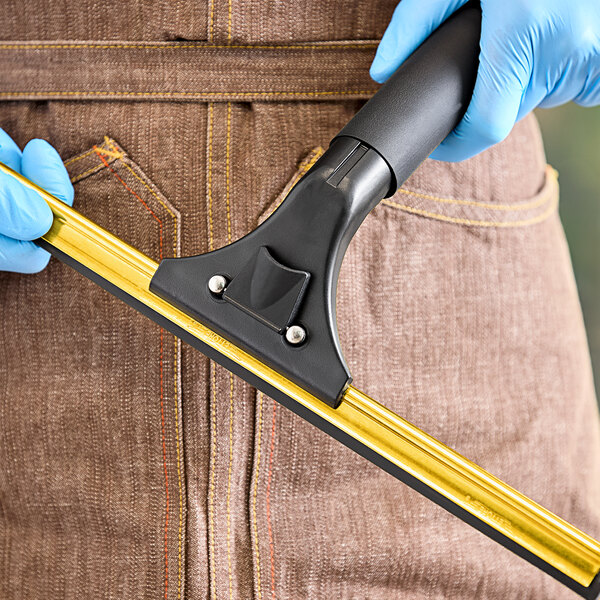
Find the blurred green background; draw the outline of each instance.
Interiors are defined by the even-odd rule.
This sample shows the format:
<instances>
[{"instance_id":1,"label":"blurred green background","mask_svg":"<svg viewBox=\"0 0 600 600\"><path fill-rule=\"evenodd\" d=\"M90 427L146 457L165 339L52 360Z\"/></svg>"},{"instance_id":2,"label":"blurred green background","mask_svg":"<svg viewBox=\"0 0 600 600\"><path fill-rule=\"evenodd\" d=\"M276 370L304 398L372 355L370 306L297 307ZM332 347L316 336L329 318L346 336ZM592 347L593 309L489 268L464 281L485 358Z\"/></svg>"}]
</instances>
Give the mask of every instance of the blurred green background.
<instances>
[{"instance_id":1,"label":"blurred green background","mask_svg":"<svg viewBox=\"0 0 600 600\"><path fill-rule=\"evenodd\" d=\"M600 397L600 182L600 108L585 109L572 103L555 109L540 110L536 113L542 129L548 162L558 170L561 192L560 213L568 240L586 325L594 370L597 393Z\"/></svg>"}]
</instances>

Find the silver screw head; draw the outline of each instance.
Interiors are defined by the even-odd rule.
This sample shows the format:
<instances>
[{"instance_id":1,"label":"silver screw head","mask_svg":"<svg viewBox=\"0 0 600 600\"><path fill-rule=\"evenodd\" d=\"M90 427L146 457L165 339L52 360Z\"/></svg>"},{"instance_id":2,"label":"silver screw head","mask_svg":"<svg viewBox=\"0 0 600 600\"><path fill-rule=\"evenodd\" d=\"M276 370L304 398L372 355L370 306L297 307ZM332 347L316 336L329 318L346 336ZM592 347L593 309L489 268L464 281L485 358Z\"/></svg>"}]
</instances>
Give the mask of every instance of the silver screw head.
<instances>
[{"instance_id":1,"label":"silver screw head","mask_svg":"<svg viewBox=\"0 0 600 600\"><path fill-rule=\"evenodd\" d=\"M285 337L288 343L295 345L302 343L306 338L306 333L305 329L300 326L296 325L291 325L286 331Z\"/></svg>"},{"instance_id":2,"label":"silver screw head","mask_svg":"<svg viewBox=\"0 0 600 600\"><path fill-rule=\"evenodd\" d=\"M208 287L211 292L216 295L222 294L225 289L227 285L227 280L224 276L220 275L213 275L208 282Z\"/></svg>"}]
</instances>

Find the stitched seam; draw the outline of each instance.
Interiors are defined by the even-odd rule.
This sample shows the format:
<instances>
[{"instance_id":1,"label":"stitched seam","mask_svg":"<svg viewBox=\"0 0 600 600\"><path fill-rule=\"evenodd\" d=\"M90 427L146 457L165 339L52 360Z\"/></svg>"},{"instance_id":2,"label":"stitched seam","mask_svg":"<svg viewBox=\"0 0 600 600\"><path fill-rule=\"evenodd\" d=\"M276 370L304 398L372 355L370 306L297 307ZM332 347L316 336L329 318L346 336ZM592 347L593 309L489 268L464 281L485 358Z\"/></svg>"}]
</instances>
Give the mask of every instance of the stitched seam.
<instances>
[{"instance_id":1,"label":"stitched seam","mask_svg":"<svg viewBox=\"0 0 600 600\"><path fill-rule=\"evenodd\" d=\"M152 216L159 224L160 228L162 232L162 222L142 198L128 186L124 180L111 168L108 162L104 158L100 149L95 147L98 155L104 164L109 169L128 191L136 197L143 205ZM161 261L163 256L162 247L162 242L161 240L160 249L160 255ZM162 235L161 238L162 241Z\"/></svg>"},{"instance_id":2,"label":"stitched seam","mask_svg":"<svg viewBox=\"0 0 600 600\"><path fill-rule=\"evenodd\" d=\"M432 218L443 221L458 224L485 227L496 227L505 228L526 226L536 224L543 221L551 215L555 210L558 204L558 198L550 204L548 209L539 215L530 219L515 221L492 221L476 220L454 217L415 208L387 200L383 200L382 203L405 211L411 213Z\"/></svg>"},{"instance_id":3,"label":"stitched seam","mask_svg":"<svg viewBox=\"0 0 600 600\"><path fill-rule=\"evenodd\" d=\"M228 42L230 42L232 38L231 31L232 33L232 0L228 0Z\"/></svg>"},{"instance_id":4,"label":"stitched seam","mask_svg":"<svg viewBox=\"0 0 600 600\"><path fill-rule=\"evenodd\" d=\"M318 96L351 95L362 95L367 94L372 95L376 90L373 89L369 90L351 90L329 91L263 91L241 92L199 92L139 91L62 91L0 92L0 97L45 96L51 97L56 96L89 96L98 95L121 96L155 97L159 96L174 97L195 97L199 98L220 96L225 97L238 97L242 98L258 96L262 97L277 96L307 96L311 97Z\"/></svg>"},{"instance_id":5,"label":"stitched seam","mask_svg":"<svg viewBox=\"0 0 600 600\"><path fill-rule=\"evenodd\" d=\"M213 146L212 148L213 141L212 137L213 131L213 103L209 104L209 105L208 142L208 198L209 233L209 249L213 250L214 246L213 229L212 200L212 158Z\"/></svg>"},{"instance_id":6,"label":"stitched seam","mask_svg":"<svg viewBox=\"0 0 600 600\"><path fill-rule=\"evenodd\" d=\"M273 401L271 440L269 458L268 478L266 492L266 513L268 529L270 555L271 577L271 596L272 600L276 600L275 587L275 576L274 553L273 535L272 532L270 506L270 494L272 475L272 467L275 441L276 421L276 414L277 404Z\"/></svg>"},{"instance_id":7,"label":"stitched seam","mask_svg":"<svg viewBox=\"0 0 600 600\"><path fill-rule=\"evenodd\" d=\"M106 167L103 166L105 165L99 164L101 165L96 165L93 167L78 175L72 177L71 180L72 184L77 182L89 175L97 171L99 171Z\"/></svg>"},{"instance_id":8,"label":"stitched seam","mask_svg":"<svg viewBox=\"0 0 600 600\"><path fill-rule=\"evenodd\" d=\"M178 385L178 339L174 335L174 351L173 360L174 382L174 407L176 442L177 470L179 498L178 548L178 599L181 599L182 587L182 538L183 516L183 492L181 472L181 455L179 437ZM122 165L145 187L173 219L173 256L178 256L177 242L178 220L177 216L159 196L134 170L130 165L122 160ZM123 154L107 136L104 137L105 144L109 146L110 150L102 148L102 154L117 158L122 158ZM97 150L93 149L75 159L82 158ZM161 406L161 414L164 419L164 407ZM161 223L161 238L162 236L162 220ZM146 204L142 203L152 212ZM164 388L161 382L161 390ZM162 247L161 249L161 260L162 258ZM161 337L163 332L161 328Z\"/></svg>"},{"instance_id":9,"label":"stitched seam","mask_svg":"<svg viewBox=\"0 0 600 600\"><path fill-rule=\"evenodd\" d=\"M174 248L174 255L177 256L177 237L176 232L177 222L176 224L177 219L176 215L172 211L167 204L163 202L156 192L138 175L130 165L123 161L122 164L131 174L135 178L148 190L163 207L175 221Z\"/></svg>"},{"instance_id":10,"label":"stitched seam","mask_svg":"<svg viewBox=\"0 0 600 600\"><path fill-rule=\"evenodd\" d=\"M100 164L92 167L84 172L74 176L70 179L72 183L76 183L81 180L95 172L99 171L105 168L104 164ZM100 147L97 152L99 152L103 155L106 155L115 160L122 157L122 155L118 155L113 158L112 153L105 149ZM80 159L85 157L85 154L80 157L76 158L73 162ZM113 161L107 161L109 165ZM96 152L93 148L91 152Z\"/></svg>"},{"instance_id":11,"label":"stitched seam","mask_svg":"<svg viewBox=\"0 0 600 600\"><path fill-rule=\"evenodd\" d=\"M168 598L168 538L169 512L169 493L167 464L166 441L164 406L164 338L163 329L160 327L160 349L159 368L160 390L161 428L163 462L163 466L165 481L165 514L164 537L164 562L165 566L164 589L164 596L165 600ZM163 226L162 222L142 198L131 189L109 164L96 146L93 147L102 162L131 194L139 200L146 209L159 224L159 254L161 261L163 257Z\"/></svg>"},{"instance_id":12,"label":"stitched seam","mask_svg":"<svg viewBox=\"0 0 600 600\"><path fill-rule=\"evenodd\" d=\"M210 562L212 582L211 589L211 597L216 600L216 572L214 550L214 507L216 463L216 426L217 411L216 394L216 365L212 363L212 379L211 410L212 414L211 421L211 469L209 495L209 526L210 554L209 558Z\"/></svg>"},{"instance_id":13,"label":"stitched seam","mask_svg":"<svg viewBox=\"0 0 600 600\"><path fill-rule=\"evenodd\" d=\"M115 149L115 152L111 151L101 146L99 147L93 147L89 150L64 162L65 167L73 164L100 150L103 155L108 156L114 159L121 158L122 154ZM76 183L91 174L104 168L103 164L97 164L82 173L77 174L70 178L72 183ZM105 135L105 144L109 144L114 150L114 146L110 145L110 140Z\"/></svg>"},{"instance_id":14,"label":"stitched seam","mask_svg":"<svg viewBox=\"0 0 600 600\"><path fill-rule=\"evenodd\" d=\"M179 391L178 382L179 366L178 362L179 344L177 337L174 337L174 409L176 436L176 446L177 470L179 493L179 513L178 536L178 600L181 600L182 590L182 537L183 515L183 497L182 488L181 465L181 459L179 437L179 432L178 389Z\"/></svg>"},{"instance_id":15,"label":"stitched seam","mask_svg":"<svg viewBox=\"0 0 600 600\"><path fill-rule=\"evenodd\" d=\"M64 162L64 165L67 166L80 160L86 157L95 152L94 148L91 149L84 153L74 157Z\"/></svg>"},{"instance_id":16,"label":"stitched seam","mask_svg":"<svg viewBox=\"0 0 600 600\"><path fill-rule=\"evenodd\" d=\"M443 197L439 197L402 188L397 191L403 194L447 204L472 206L501 211L521 211L536 208L548 201L548 198L544 196L523 204L516 204L512 205L487 203L469 200L465 200Z\"/></svg>"},{"instance_id":17,"label":"stitched seam","mask_svg":"<svg viewBox=\"0 0 600 600\"><path fill-rule=\"evenodd\" d=\"M227 542L228 564L229 590L229 594L230 600L233 600L233 580L231 554L231 512L230 508L231 490L231 483L233 463L233 374L229 371L230 389L229 418L229 455L228 476L227 499Z\"/></svg>"},{"instance_id":18,"label":"stitched seam","mask_svg":"<svg viewBox=\"0 0 600 600\"><path fill-rule=\"evenodd\" d=\"M164 386L163 367L164 337L162 328L160 328L160 397L161 419L161 427L163 458L163 465L165 481L166 499L164 542L165 566L165 579L164 588L165 586L164 596L165 600L168 598L168 581L169 577L168 566L168 537L169 515L169 501L168 478L166 455L166 440L165 425L164 402Z\"/></svg>"},{"instance_id":19,"label":"stitched seam","mask_svg":"<svg viewBox=\"0 0 600 600\"><path fill-rule=\"evenodd\" d=\"M165 478L165 538L164 542L165 564L165 591L164 596L165 600L168 598L169 586L169 561L168 552L169 530L169 475L167 469L167 447L165 427L164 386L164 336L162 326L160 329L160 360L159 364L160 390L160 407L161 429L163 460L163 467ZM138 199L146 209L158 223L159 229L159 254L161 261L163 257L163 225L161 220L139 195L135 193L109 164L101 153L99 147L95 146L93 148L102 162L130 193ZM115 150L111 143L114 152Z\"/></svg>"},{"instance_id":20,"label":"stitched seam","mask_svg":"<svg viewBox=\"0 0 600 600\"><path fill-rule=\"evenodd\" d=\"M217 407L216 396L216 366L213 362L209 360L209 364L212 372L212 390L210 407L211 417L211 447L209 499L209 558L211 574L211 596L213 600L216 600L216 576L214 530L214 507L216 464ZM207 182L208 209L209 223L209 251L214 250L212 208L212 154L213 132L213 104L210 103L208 109L208 133Z\"/></svg>"},{"instance_id":21,"label":"stitched seam","mask_svg":"<svg viewBox=\"0 0 600 600\"><path fill-rule=\"evenodd\" d=\"M114 150L114 152L104 148L100 147L105 155L111 156L115 158L121 158L122 153L118 152L110 142L109 138L106 135L104 138L104 142L110 145ZM86 152L72 158L64 162L65 166L72 164L96 152L93 146L91 149Z\"/></svg>"},{"instance_id":22,"label":"stitched seam","mask_svg":"<svg viewBox=\"0 0 600 600\"><path fill-rule=\"evenodd\" d=\"M65 44L0 44L0 51L5 50L63 49L82 49L86 48L99 49L160 49L170 51L184 49L232 49L255 50L318 50L375 49L378 44L370 41L363 43L349 43L327 44L317 43L277 45L221 44L198 44L164 45L120 44L87 44L83 43ZM211 0L209 39L213 38L214 24L214 0Z\"/></svg>"},{"instance_id":23,"label":"stitched seam","mask_svg":"<svg viewBox=\"0 0 600 600\"><path fill-rule=\"evenodd\" d=\"M181 471L181 457L179 435L178 386L178 341L176 336L174 336L174 409L176 441L177 474L178 480L179 504L178 543L178 600L181 600L182 586L182 537L183 515L183 495ZM124 161L122 161L123 166L148 190L173 219L173 256L178 256L177 245L177 239L178 221L177 217L169 207L147 183L134 170L131 166ZM119 154L113 143L107 138L105 138L106 142L115 153L115 156Z\"/></svg>"},{"instance_id":24,"label":"stitched seam","mask_svg":"<svg viewBox=\"0 0 600 600\"><path fill-rule=\"evenodd\" d=\"M258 484L260 475L260 463L261 453L262 433L263 421L262 417L263 401L263 397L262 392L258 391L258 422L257 445L257 459L256 472L254 484L252 507L256 562L257 586L258 600L262 600L260 561L259 543L258 536L257 511L256 509L257 503Z\"/></svg>"},{"instance_id":25,"label":"stitched seam","mask_svg":"<svg viewBox=\"0 0 600 600\"><path fill-rule=\"evenodd\" d=\"M273 470L273 459L275 443L277 403L273 402L271 435L268 465L267 483L265 497L267 526L268 532L270 567L270 580L271 600L276 600L274 547L270 505L270 494ZM256 498L260 468L260 458L262 419L262 395L259 391L260 400L259 411L259 431L257 465L253 504L255 536L255 549L257 560L257 572L258 598L261 600L260 562L256 510ZM316 148L307 160L303 161L291 183L288 192L282 195L281 199L271 211L266 218L276 210L300 179L315 163L323 154L322 148Z\"/></svg>"},{"instance_id":26,"label":"stitched seam","mask_svg":"<svg viewBox=\"0 0 600 600\"><path fill-rule=\"evenodd\" d=\"M209 28L209 33L208 38L211 43L213 41L214 33L214 0L210 0L210 7Z\"/></svg>"},{"instance_id":27,"label":"stitched seam","mask_svg":"<svg viewBox=\"0 0 600 600\"><path fill-rule=\"evenodd\" d=\"M178 480L179 502L178 545L178 600L180 600L182 591L182 537L183 515L183 493L181 471L181 457L179 435L178 386L178 341L176 336L174 336L174 407L176 442L177 472ZM177 217L169 207L147 183L134 170L130 165L122 161L123 166L149 191L173 219L173 256L178 256L177 243L177 239L178 221ZM118 152L114 145L107 138L106 142L117 154Z\"/></svg>"},{"instance_id":28,"label":"stitched seam","mask_svg":"<svg viewBox=\"0 0 600 600\"><path fill-rule=\"evenodd\" d=\"M231 551L231 512L230 507L231 489L231 485L233 462L233 424L234 414L233 391L233 374L229 371L230 387L229 428L229 456L228 477L227 500L227 540L228 562L229 590L230 600L233 600L233 581ZM228 243L231 243L230 192L230 150L231 128L231 103L229 102L227 106L226 150L226 167L225 171L226 183L226 203L227 225L227 233Z\"/></svg>"},{"instance_id":29,"label":"stitched seam","mask_svg":"<svg viewBox=\"0 0 600 600\"><path fill-rule=\"evenodd\" d=\"M227 226L228 243L231 243L232 238L231 235L231 222L230 199L230 150L231 128L231 102L227 102L227 117L226 140L226 204Z\"/></svg>"},{"instance_id":30,"label":"stitched seam","mask_svg":"<svg viewBox=\"0 0 600 600\"><path fill-rule=\"evenodd\" d=\"M103 153L107 155L112 156L115 158L122 158L125 153L116 146L116 142L112 141L109 137L105 135L104 138L104 144L109 146L110 150L104 150L103 148Z\"/></svg>"}]
</instances>

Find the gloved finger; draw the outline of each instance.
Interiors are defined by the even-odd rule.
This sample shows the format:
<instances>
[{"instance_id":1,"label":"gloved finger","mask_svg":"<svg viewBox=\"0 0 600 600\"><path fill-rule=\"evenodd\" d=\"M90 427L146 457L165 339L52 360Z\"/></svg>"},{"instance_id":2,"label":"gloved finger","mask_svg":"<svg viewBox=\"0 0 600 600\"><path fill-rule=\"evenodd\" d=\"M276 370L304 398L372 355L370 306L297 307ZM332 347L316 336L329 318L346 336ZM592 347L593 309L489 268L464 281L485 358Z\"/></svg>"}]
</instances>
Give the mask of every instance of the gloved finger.
<instances>
[{"instance_id":1,"label":"gloved finger","mask_svg":"<svg viewBox=\"0 0 600 600\"><path fill-rule=\"evenodd\" d=\"M523 117L537 107L544 108L551 108L565 104L573 100L577 102L577 96L579 95L582 84L580 78L568 77L563 69L555 74L555 82L546 86L534 85L532 81L525 93L519 114L518 119ZM592 84L590 87L585 86L586 94L593 88L593 82L588 79L588 82ZM600 92L600 83L597 90ZM548 81L548 75L545 80ZM535 70L534 75L533 79L535 79Z\"/></svg>"},{"instance_id":2,"label":"gloved finger","mask_svg":"<svg viewBox=\"0 0 600 600\"><path fill-rule=\"evenodd\" d=\"M516 121L519 121L537 107L544 107L544 102L548 101L545 90L540 88L534 89L530 89L534 86L530 86L523 95ZM551 106L556 106L568 102L568 100L559 99L558 94L555 98L556 102Z\"/></svg>"},{"instance_id":3,"label":"gloved finger","mask_svg":"<svg viewBox=\"0 0 600 600\"><path fill-rule=\"evenodd\" d=\"M0 128L0 161L19 173L20 172L21 166L21 151L17 145L12 139L4 130Z\"/></svg>"},{"instance_id":4,"label":"gloved finger","mask_svg":"<svg viewBox=\"0 0 600 600\"><path fill-rule=\"evenodd\" d=\"M24 186L12 177L0 171L0 234L20 240L33 240L45 234L52 225L53 215L48 205L40 195Z\"/></svg>"},{"instance_id":5,"label":"gloved finger","mask_svg":"<svg viewBox=\"0 0 600 600\"><path fill-rule=\"evenodd\" d=\"M382 83L389 78L392 74L433 31L461 6L465 4L468 0L401 0L394 12L391 20L382 38L370 69L370 75L375 81Z\"/></svg>"},{"instance_id":6,"label":"gloved finger","mask_svg":"<svg viewBox=\"0 0 600 600\"><path fill-rule=\"evenodd\" d=\"M23 241L14 239L0 235L0 270L24 273L36 273L44 269L47 265L50 258L50 254L30 241Z\"/></svg>"},{"instance_id":7,"label":"gloved finger","mask_svg":"<svg viewBox=\"0 0 600 600\"><path fill-rule=\"evenodd\" d=\"M456 162L468 159L507 137L516 122L525 89L530 79L530 73L525 70L518 72L511 68L502 69L499 65L492 66L487 59L484 38L485 34L482 30L482 52L473 95L464 117L455 129L432 153L431 158L449 162Z\"/></svg>"},{"instance_id":8,"label":"gloved finger","mask_svg":"<svg viewBox=\"0 0 600 600\"><path fill-rule=\"evenodd\" d=\"M589 78L588 84L585 88L574 100L576 103L584 107L592 107L600 105L600 71L597 69L593 76Z\"/></svg>"},{"instance_id":9,"label":"gloved finger","mask_svg":"<svg viewBox=\"0 0 600 600\"><path fill-rule=\"evenodd\" d=\"M72 205L74 197L74 190L67 171L57 151L45 140L33 139L24 147L21 163L21 171L23 175L50 193L68 204Z\"/></svg>"}]
</instances>

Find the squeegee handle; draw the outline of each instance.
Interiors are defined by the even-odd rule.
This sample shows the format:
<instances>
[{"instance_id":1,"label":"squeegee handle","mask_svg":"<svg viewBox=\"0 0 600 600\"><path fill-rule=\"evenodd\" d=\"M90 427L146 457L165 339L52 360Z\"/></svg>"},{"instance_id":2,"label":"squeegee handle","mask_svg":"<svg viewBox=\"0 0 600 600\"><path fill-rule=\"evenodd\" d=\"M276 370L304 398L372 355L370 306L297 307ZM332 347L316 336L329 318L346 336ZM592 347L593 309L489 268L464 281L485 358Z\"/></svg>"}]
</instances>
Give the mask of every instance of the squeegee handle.
<instances>
[{"instance_id":1,"label":"squeegee handle","mask_svg":"<svg viewBox=\"0 0 600 600\"><path fill-rule=\"evenodd\" d=\"M460 121L471 98L477 72L481 23L481 11L478 3L470 2L438 28L396 71L390 78L347 124L336 137L351 137L376 150L387 163L392 173L392 180L389 195L393 194L396 190L431 152L435 149Z\"/></svg>"}]
</instances>

